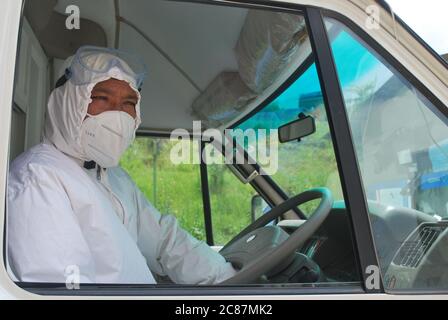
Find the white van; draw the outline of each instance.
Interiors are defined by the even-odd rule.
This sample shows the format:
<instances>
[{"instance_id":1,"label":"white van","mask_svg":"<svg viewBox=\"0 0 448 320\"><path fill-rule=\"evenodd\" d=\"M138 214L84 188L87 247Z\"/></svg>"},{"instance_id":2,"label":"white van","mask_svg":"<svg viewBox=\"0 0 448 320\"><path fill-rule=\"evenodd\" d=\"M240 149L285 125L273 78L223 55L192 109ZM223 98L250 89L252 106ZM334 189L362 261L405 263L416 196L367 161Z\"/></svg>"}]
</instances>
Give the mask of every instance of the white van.
<instances>
[{"instance_id":1,"label":"white van","mask_svg":"<svg viewBox=\"0 0 448 320\"><path fill-rule=\"evenodd\" d=\"M293 0L271 1L204 0L178 1L154 0L2 0L0 6L0 202L1 247L3 262L0 268L0 298L19 299L137 296L151 298L187 297L191 299L226 298L302 299L341 298L347 299L448 298L448 64L399 19L384 0ZM157 277L157 284L77 283L70 273L65 282L27 281L13 257L16 248L7 241L15 229L8 231L8 172L15 158L43 141L47 100L67 66L63 62L83 46L97 46L124 50L140 55L149 72L141 90L142 121L135 140L119 162L153 206L163 214L173 214L185 230L220 253L239 270L234 277L213 285L176 284L170 277ZM172 155L179 151L179 139L192 144L187 146L188 155L175 162ZM242 140L228 138L243 132ZM51 236L55 229L44 230Z\"/></svg>"}]
</instances>

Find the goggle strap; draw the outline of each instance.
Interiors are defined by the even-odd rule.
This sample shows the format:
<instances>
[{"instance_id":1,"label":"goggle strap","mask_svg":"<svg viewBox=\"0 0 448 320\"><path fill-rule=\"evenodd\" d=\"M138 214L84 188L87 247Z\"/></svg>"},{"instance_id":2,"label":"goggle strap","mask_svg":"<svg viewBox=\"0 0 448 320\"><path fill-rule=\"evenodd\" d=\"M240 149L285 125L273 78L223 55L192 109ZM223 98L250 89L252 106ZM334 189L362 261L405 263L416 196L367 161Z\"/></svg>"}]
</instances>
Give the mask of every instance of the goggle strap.
<instances>
[{"instance_id":1,"label":"goggle strap","mask_svg":"<svg viewBox=\"0 0 448 320\"><path fill-rule=\"evenodd\" d=\"M70 69L67 68L65 71L64 75L61 76L57 81L55 85L55 89L60 87L64 85L71 77L72 74ZM141 92L142 88L143 87L139 86L138 91Z\"/></svg>"}]
</instances>

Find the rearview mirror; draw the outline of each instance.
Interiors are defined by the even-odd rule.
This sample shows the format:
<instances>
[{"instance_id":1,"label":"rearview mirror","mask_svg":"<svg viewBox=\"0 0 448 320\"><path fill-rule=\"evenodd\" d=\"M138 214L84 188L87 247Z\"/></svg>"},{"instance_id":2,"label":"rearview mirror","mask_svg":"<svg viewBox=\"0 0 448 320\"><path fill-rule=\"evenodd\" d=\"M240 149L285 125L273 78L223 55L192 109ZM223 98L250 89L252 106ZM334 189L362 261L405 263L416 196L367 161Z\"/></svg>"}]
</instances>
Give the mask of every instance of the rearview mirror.
<instances>
[{"instance_id":1,"label":"rearview mirror","mask_svg":"<svg viewBox=\"0 0 448 320\"><path fill-rule=\"evenodd\" d=\"M304 114L300 114L298 119L280 127L278 130L279 138L279 142L284 143L289 142L295 140L299 140L304 137L308 136L312 134L316 131L315 121L313 117L309 116L305 116Z\"/></svg>"}]
</instances>

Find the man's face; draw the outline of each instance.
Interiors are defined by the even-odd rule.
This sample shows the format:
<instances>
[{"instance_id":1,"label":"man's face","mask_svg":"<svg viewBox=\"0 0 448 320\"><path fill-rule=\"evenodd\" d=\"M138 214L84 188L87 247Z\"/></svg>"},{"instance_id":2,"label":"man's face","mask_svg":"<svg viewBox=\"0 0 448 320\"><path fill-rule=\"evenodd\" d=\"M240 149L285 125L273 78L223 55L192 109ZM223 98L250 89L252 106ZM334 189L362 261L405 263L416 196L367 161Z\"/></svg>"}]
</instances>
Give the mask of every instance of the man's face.
<instances>
[{"instance_id":1,"label":"man's face","mask_svg":"<svg viewBox=\"0 0 448 320\"><path fill-rule=\"evenodd\" d=\"M127 113L135 119L137 115L136 112L136 106L138 102L138 94L131 88L127 82L115 79L110 79L96 84L91 93L92 102L88 105L88 113L91 115L97 115L106 111L122 111Z\"/></svg>"}]
</instances>

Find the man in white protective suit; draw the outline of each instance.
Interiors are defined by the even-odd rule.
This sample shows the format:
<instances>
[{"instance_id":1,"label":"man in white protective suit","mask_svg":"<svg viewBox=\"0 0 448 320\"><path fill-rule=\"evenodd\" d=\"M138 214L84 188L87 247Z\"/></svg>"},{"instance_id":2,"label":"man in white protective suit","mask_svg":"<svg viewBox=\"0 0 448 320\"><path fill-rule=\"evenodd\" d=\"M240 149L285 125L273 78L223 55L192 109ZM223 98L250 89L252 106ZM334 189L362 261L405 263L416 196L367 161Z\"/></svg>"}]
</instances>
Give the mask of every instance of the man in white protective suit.
<instances>
[{"instance_id":1,"label":"man in white protective suit","mask_svg":"<svg viewBox=\"0 0 448 320\"><path fill-rule=\"evenodd\" d=\"M144 65L138 58L120 51L95 47L81 47L67 63L68 67L50 96L46 116L43 142L18 157L11 166L8 183L7 219L8 233L8 260L11 272L21 282L39 282L66 283L67 270L79 270L79 283L151 284L156 283L155 276L168 276L173 282L181 284L217 284L237 274L230 263L203 242L194 238L180 227L173 216L160 214L149 202L126 173L118 165L120 157L133 140L140 121L140 89L146 72Z\"/></svg>"}]
</instances>

